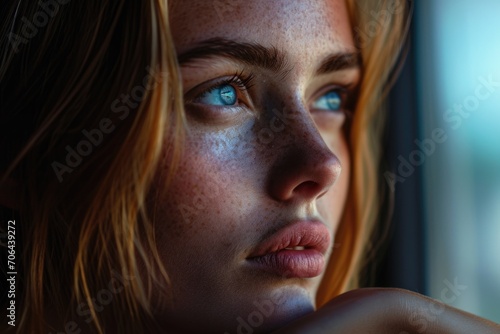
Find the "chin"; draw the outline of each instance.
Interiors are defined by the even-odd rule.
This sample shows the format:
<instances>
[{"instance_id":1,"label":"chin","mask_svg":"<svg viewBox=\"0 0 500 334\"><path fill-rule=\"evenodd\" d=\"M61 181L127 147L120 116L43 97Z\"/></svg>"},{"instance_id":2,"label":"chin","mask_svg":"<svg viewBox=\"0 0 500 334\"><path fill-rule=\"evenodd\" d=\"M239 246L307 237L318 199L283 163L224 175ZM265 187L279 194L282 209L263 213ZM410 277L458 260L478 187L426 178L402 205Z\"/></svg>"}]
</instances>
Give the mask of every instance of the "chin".
<instances>
[{"instance_id":1,"label":"chin","mask_svg":"<svg viewBox=\"0 0 500 334\"><path fill-rule=\"evenodd\" d=\"M226 333L240 333L251 334L268 333L278 329L314 311L315 309L315 303L309 292L302 288L296 287L286 287L274 291L270 295L263 298L257 299L252 302L252 310L246 313L246 316L241 316L237 318L236 326L230 331L226 331Z\"/></svg>"}]
</instances>

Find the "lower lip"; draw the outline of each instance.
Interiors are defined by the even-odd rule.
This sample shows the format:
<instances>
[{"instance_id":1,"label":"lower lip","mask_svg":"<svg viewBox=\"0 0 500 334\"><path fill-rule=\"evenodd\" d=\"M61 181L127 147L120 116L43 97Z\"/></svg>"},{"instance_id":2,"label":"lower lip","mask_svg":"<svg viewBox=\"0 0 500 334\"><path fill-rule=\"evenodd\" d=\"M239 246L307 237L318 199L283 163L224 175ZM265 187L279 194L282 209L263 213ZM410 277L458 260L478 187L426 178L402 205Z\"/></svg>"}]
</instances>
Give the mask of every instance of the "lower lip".
<instances>
[{"instance_id":1,"label":"lower lip","mask_svg":"<svg viewBox=\"0 0 500 334\"><path fill-rule=\"evenodd\" d=\"M284 250L249 259L250 262L261 270L286 278L310 278L318 276L324 271L325 265L325 259L322 253L313 249L305 249L303 250Z\"/></svg>"}]
</instances>

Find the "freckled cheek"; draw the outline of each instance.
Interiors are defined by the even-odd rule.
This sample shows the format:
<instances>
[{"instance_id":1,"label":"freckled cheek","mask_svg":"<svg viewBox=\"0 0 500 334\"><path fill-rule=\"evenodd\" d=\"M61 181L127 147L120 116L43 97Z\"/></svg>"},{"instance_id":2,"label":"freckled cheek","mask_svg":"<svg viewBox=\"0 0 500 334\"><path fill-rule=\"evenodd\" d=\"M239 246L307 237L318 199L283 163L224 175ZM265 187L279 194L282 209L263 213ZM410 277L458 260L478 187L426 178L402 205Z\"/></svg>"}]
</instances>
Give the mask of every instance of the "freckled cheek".
<instances>
[{"instance_id":1,"label":"freckled cheek","mask_svg":"<svg viewBox=\"0 0 500 334\"><path fill-rule=\"evenodd\" d=\"M344 210L345 208L345 204L349 190L351 174L351 161L349 149L344 139L340 141L330 142L329 146L339 160L342 168L339 176L335 183L323 197L319 200L318 209L320 213L328 222L335 232L338 226Z\"/></svg>"},{"instance_id":2,"label":"freckled cheek","mask_svg":"<svg viewBox=\"0 0 500 334\"><path fill-rule=\"evenodd\" d=\"M224 236L234 233L238 226L238 215L237 208L241 208L242 202L242 196L236 189L239 176L228 168L222 168L223 163L212 157L203 158L187 150L177 172L168 190L162 194L157 203L156 219L161 227L157 232L158 237L171 243L179 242L196 244L201 242L205 245L211 242L220 244L220 239L228 240ZM163 184L164 179L160 179L159 184Z\"/></svg>"}]
</instances>

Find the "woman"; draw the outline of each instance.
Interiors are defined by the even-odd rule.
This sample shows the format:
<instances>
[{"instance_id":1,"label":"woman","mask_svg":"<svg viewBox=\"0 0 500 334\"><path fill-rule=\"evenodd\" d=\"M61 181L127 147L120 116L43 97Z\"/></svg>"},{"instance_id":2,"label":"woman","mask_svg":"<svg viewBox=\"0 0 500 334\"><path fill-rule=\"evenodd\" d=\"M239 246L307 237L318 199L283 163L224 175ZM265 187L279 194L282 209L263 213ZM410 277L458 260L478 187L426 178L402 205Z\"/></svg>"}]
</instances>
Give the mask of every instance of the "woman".
<instances>
[{"instance_id":1,"label":"woman","mask_svg":"<svg viewBox=\"0 0 500 334\"><path fill-rule=\"evenodd\" d=\"M406 31L408 9L405 1L256 1L192 0L87 3L54 0L37 3L12 2L3 13L1 85L2 121L2 202L6 219L17 221L17 268L16 327L5 327L20 333L254 333L278 330L283 333L380 332L493 332L499 328L489 322L439 304L440 316L426 326L412 318L412 311L430 306L427 298L401 290L363 289L336 296L356 286L356 274L370 234L380 212L380 174L377 170L382 119L380 105Z\"/></svg>"}]
</instances>

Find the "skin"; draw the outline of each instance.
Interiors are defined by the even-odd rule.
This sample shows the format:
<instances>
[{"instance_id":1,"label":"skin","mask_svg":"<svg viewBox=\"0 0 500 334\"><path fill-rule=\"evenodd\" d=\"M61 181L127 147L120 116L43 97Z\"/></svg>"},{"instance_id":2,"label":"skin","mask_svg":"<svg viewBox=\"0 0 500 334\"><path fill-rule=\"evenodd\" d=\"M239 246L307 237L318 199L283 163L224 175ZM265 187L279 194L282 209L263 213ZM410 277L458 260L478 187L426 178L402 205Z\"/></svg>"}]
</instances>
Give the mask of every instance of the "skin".
<instances>
[{"instance_id":1,"label":"skin","mask_svg":"<svg viewBox=\"0 0 500 334\"><path fill-rule=\"evenodd\" d=\"M222 57L196 60L181 66L188 130L179 169L167 192L161 192L156 202L157 239L171 280L172 296L158 317L167 327L182 332L237 332L238 317L245 319L257 309L254 302L269 303L271 296L279 296L279 305L273 303L273 311L254 329L255 333L273 330L314 310L316 293L323 274L312 278L284 278L249 269L246 259L266 236L296 220L318 219L327 226L333 240L344 206L348 189L350 162L345 136L345 110L329 111L316 108L315 102L331 88L341 86L352 92L360 77L360 67L352 67L317 76L316 71L326 57L356 50L344 1L316 1L307 3L307 11L301 1L240 1L220 18L213 2L203 0L173 1L170 17L177 54L181 55L209 38L223 38L241 42L254 42L283 51L287 67L279 73ZM200 101L204 89L217 85L218 79L230 77L242 71L255 75L251 89L241 90L237 108L214 106ZM155 192L166 184L166 175L159 173ZM276 119L273 109L285 114L281 122ZM262 131L270 130L273 135L264 137ZM190 321L196 313L196 322ZM164 160L165 169L170 161Z\"/></svg>"},{"instance_id":2,"label":"skin","mask_svg":"<svg viewBox=\"0 0 500 334\"><path fill-rule=\"evenodd\" d=\"M412 333L441 334L468 334L472 333L493 334L500 333L500 325L452 307L439 301L407 290L391 288L366 288L349 291L337 297L316 312L312 313L273 333L274 334L299 334L303 333L314 334L339 333L381 333L408 334Z\"/></svg>"}]
</instances>

